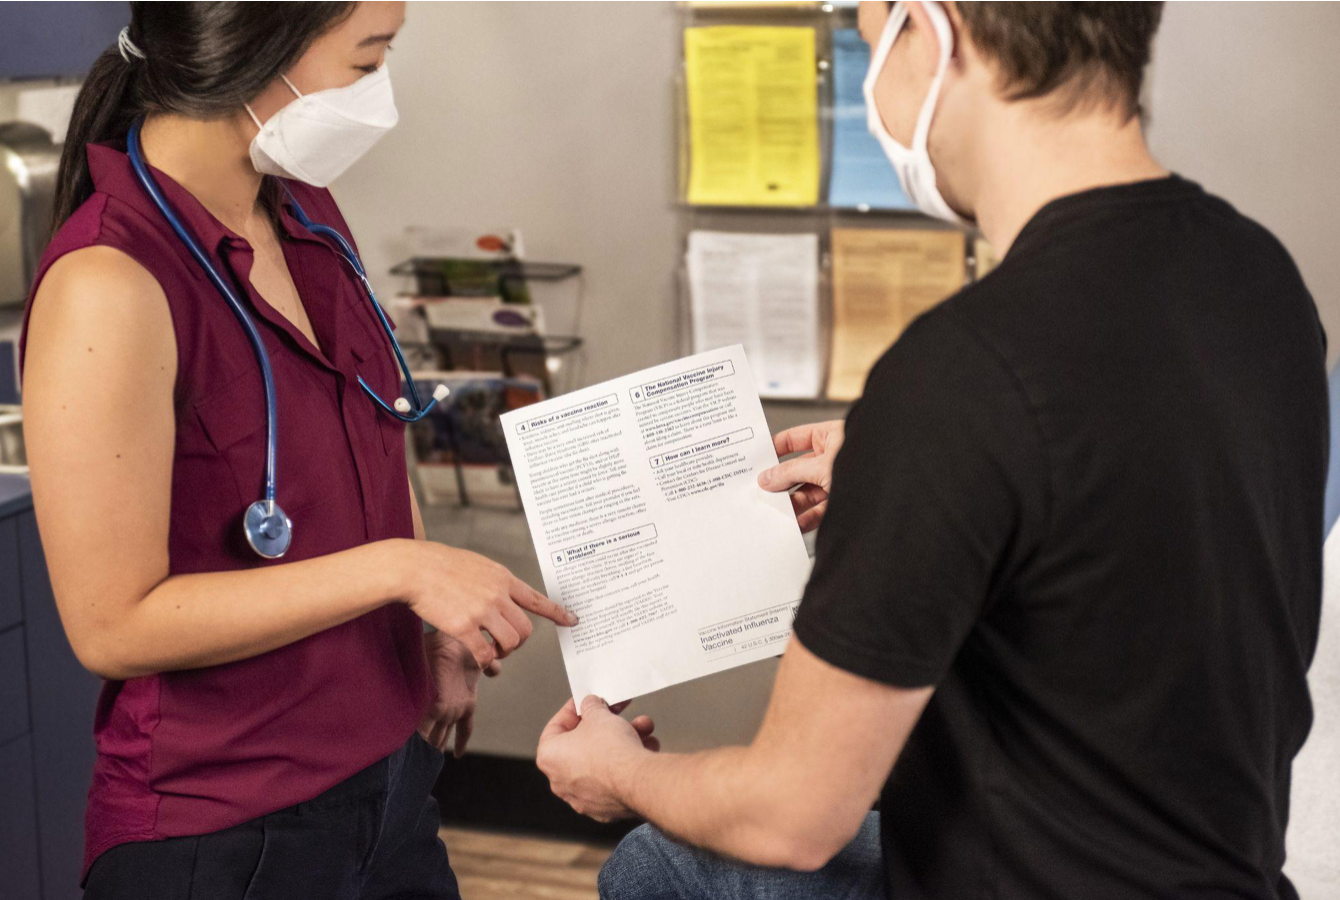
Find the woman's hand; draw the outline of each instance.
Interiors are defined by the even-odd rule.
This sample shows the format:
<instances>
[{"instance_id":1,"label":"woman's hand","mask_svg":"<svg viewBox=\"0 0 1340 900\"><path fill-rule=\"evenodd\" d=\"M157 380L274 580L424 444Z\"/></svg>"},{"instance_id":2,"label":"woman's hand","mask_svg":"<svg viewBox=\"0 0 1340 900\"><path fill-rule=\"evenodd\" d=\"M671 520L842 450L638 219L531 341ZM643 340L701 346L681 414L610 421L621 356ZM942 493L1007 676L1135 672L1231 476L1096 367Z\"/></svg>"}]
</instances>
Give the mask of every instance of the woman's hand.
<instances>
[{"instance_id":1,"label":"woman's hand","mask_svg":"<svg viewBox=\"0 0 1340 900\"><path fill-rule=\"evenodd\" d=\"M784 461L760 474L758 480L761 487L772 492L787 491L799 485L790 497L802 532L809 532L818 526L826 510L832 479L833 464L844 438L844 423L841 419L826 422L799 426L780 432L773 437L778 458L794 453L805 452L802 456Z\"/></svg>"},{"instance_id":2,"label":"woman's hand","mask_svg":"<svg viewBox=\"0 0 1340 900\"><path fill-rule=\"evenodd\" d=\"M404 600L422 619L462 644L473 657L480 670L486 670L498 659L506 657L524 642L532 633L532 624L524 611L530 611L563 626L576 625L576 617L524 583L503 566L475 553L428 541L409 540L402 542L403 564L409 575L409 586Z\"/></svg>"},{"instance_id":3,"label":"woman's hand","mask_svg":"<svg viewBox=\"0 0 1340 900\"><path fill-rule=\"evenodd\" d=\"M478 684L481 672L472 654L458 641L443 632L436 631L424 634L424 643L430 671L436 688L436 700L420 725L419 732L425 740L445 753L450 745L453 728L455 732L453 755L458 758L463 755L473 730L473 716L476 705ZM500 672L499 663L495 662L483 673L492 676Z\"/></svg>"}]
</instances>

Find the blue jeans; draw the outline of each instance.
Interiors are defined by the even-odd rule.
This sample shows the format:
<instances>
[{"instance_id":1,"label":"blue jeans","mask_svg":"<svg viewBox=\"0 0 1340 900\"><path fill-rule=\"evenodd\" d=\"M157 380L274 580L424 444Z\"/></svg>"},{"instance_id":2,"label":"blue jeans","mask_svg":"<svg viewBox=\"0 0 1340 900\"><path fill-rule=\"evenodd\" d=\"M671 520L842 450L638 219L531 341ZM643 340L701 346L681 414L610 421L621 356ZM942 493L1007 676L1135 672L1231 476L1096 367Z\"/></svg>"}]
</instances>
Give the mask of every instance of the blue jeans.
<instances>
[{"instance_id":1,"label":"blue jeans","mask_svg":"<svg viewBox=\"0 0 1340 900\"><path fill-rule=\"evenodd\" d=\"M753 866L724 859L710 853L676 843L648 824L633 831L620 843L599 874L600 900L886 900L879 832L879 813L869 813L855 839L824 867L816 872L799 872Z\"/></svg>"}]
</instances>

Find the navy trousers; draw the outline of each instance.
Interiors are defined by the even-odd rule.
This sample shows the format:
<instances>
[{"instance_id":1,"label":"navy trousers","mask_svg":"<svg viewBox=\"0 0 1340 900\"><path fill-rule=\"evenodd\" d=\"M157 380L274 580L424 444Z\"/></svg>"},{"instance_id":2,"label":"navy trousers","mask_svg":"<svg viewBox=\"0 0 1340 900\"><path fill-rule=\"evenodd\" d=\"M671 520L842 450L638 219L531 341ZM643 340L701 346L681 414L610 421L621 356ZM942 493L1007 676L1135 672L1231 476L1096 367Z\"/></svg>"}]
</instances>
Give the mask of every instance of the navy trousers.
<instances>
[{"instance_id":1,"label":"navy trousers","mask_svg":"<svg viewBox=\"0 0 1340 900\"><path fill-rule=\"evenodd\" d=\"M201 835L119 845L104 853L93 865L86 884L85 900L334 900L460 900L457 883L438 833L440 815L431 791L444 762L442 753L414 734L400 749L312 800L221 831Z\"/></svg>"}]
</instances>

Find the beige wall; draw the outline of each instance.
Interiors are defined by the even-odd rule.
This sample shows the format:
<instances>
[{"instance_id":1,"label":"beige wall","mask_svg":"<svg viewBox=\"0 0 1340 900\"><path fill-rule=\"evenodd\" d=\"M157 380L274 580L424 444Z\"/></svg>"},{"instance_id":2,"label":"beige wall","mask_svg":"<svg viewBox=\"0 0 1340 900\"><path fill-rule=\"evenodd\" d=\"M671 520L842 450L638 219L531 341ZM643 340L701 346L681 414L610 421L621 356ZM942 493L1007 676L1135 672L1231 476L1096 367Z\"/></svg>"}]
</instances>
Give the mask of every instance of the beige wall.
<instances>
[{"instance_id":1,"label":"beige wall","mask_svg":"<svg viewBox=\"0 0 1340 900\"><path fill-rule=\"evenodd\" d=\"M389 59L401 122L335 190L355 227L370 271L380 273L406 254L401 232L406 225L520 226L531 259L581 262L585 267L583 330L590 344L588 376L595 381L673 357L674 172L671 76L674 65L674 10L669 3L411 3L405 29ZM568 328L570 309L549 311L551 328Z\"/></svg>"},{"instance_id":2,"label":"beige wall","mask_svg":"<svg viewBox=\"0 0 1340 900\"><path fill-rule=\"evenodd\" d=\"M588 341L585 380L595 382L677 356L675 169L672 79L676 64L675 9L670 3L413 3L389 61L402 121L335 189L362 248L369 271L380 274L408 253L402 230L408 225L519 226L530 259L579 262L585 267L581 331ZM484 686L474 747L486 751L529 756L540 727L567 697L566 679L552 628L541 627L523 651L504 663L504 676ZM642 704L661 721L671 747L688 748L748 738L757 720L773 666L765 666L669 691ZM500 560L537 587L542 581L523 518L518 514L427 509L426 521L433 538L477 549ZM566 330L573 320L572 291L556 291L547 315L551 329ZM400 282L382 275L377 286L389 292Z\"/></svg>"},{"instance_id":3,"label":"beige wall","mask_svg":"<svg viewBox=\"0 0 1340 900\"><path fill-rule=\"evenodd\" d=\"M676 12L669 3L415 3L390 61L403 123L336 190L375 273L406 254L401 230L409 224L520 225L530 258L581 262L587 269L582 329L589 341L588 383L667 359L677 350L674 275L680 250L673 202ZM1340 233L1340 168L1333 148L1340 135L1340 66L1332 49L1340 28L1338 4L1169 4L1150 84L1151 140L1163 162L1230 200L1278 234L1298 261L1330 331L1340 335L1340 273L1332 247ZM686 749L747 738L758 720L775 666L770 662L670 690L640 702L659 722L669 748ZM526 756L543 721L566 697L564 674L552 630L543 629L482 693L477 749ZM1321 709L1317 736L1300 766L1291 867L1318 898L1340 879L1334 853L1335 765L1318 762L1336 743L1334 710ZM495 556L538 586L539 574L522 519L516 515L431 510L428 525L436 538L468 545ZM566 328L572 310L562 298L550 324ZM771 417L793 420L809 412L770 408Z\"/></svg>"}]
</instances>

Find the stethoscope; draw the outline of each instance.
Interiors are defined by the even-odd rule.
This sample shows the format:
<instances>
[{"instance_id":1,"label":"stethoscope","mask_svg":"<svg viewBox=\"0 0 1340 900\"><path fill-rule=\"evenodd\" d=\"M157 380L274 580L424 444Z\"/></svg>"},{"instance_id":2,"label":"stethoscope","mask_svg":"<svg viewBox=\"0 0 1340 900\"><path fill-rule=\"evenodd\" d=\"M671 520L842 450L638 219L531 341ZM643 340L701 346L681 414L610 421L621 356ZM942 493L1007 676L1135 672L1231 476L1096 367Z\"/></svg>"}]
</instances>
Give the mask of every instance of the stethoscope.
<instances>
[{"instance_id":1,"label":"stethoscope","mask_svg":"<svg viewBox=\"0 0 1340 900\"><path fill-rule=\"evenodd\" d=\"M262 557L273 559L283 556L291 544L292 523L276 501L277 440L275 387L269 358L256 325L235 293L213 266L208 257L180 220L159 188L143 159L140 143L141 118L130 127L127 137L128 156L140 184L216 289L227 302L246 333L261 371L265 393L267 428L264 499L256 501L247 508L242 520L247 543ZM329 226L311 221L292 194L288 192L288 201L298 222L309 231L330 239L358 278L392 346L412 400L400 396L390 405L374 391L360 374L357 379L360 387L383 411L406 423L412 423L424 418L448 393L448 387L439 383L427 405L422 404L416 385L390 323L376 297L359 257L341 234Z\"/></svg>"}]
</instances>

